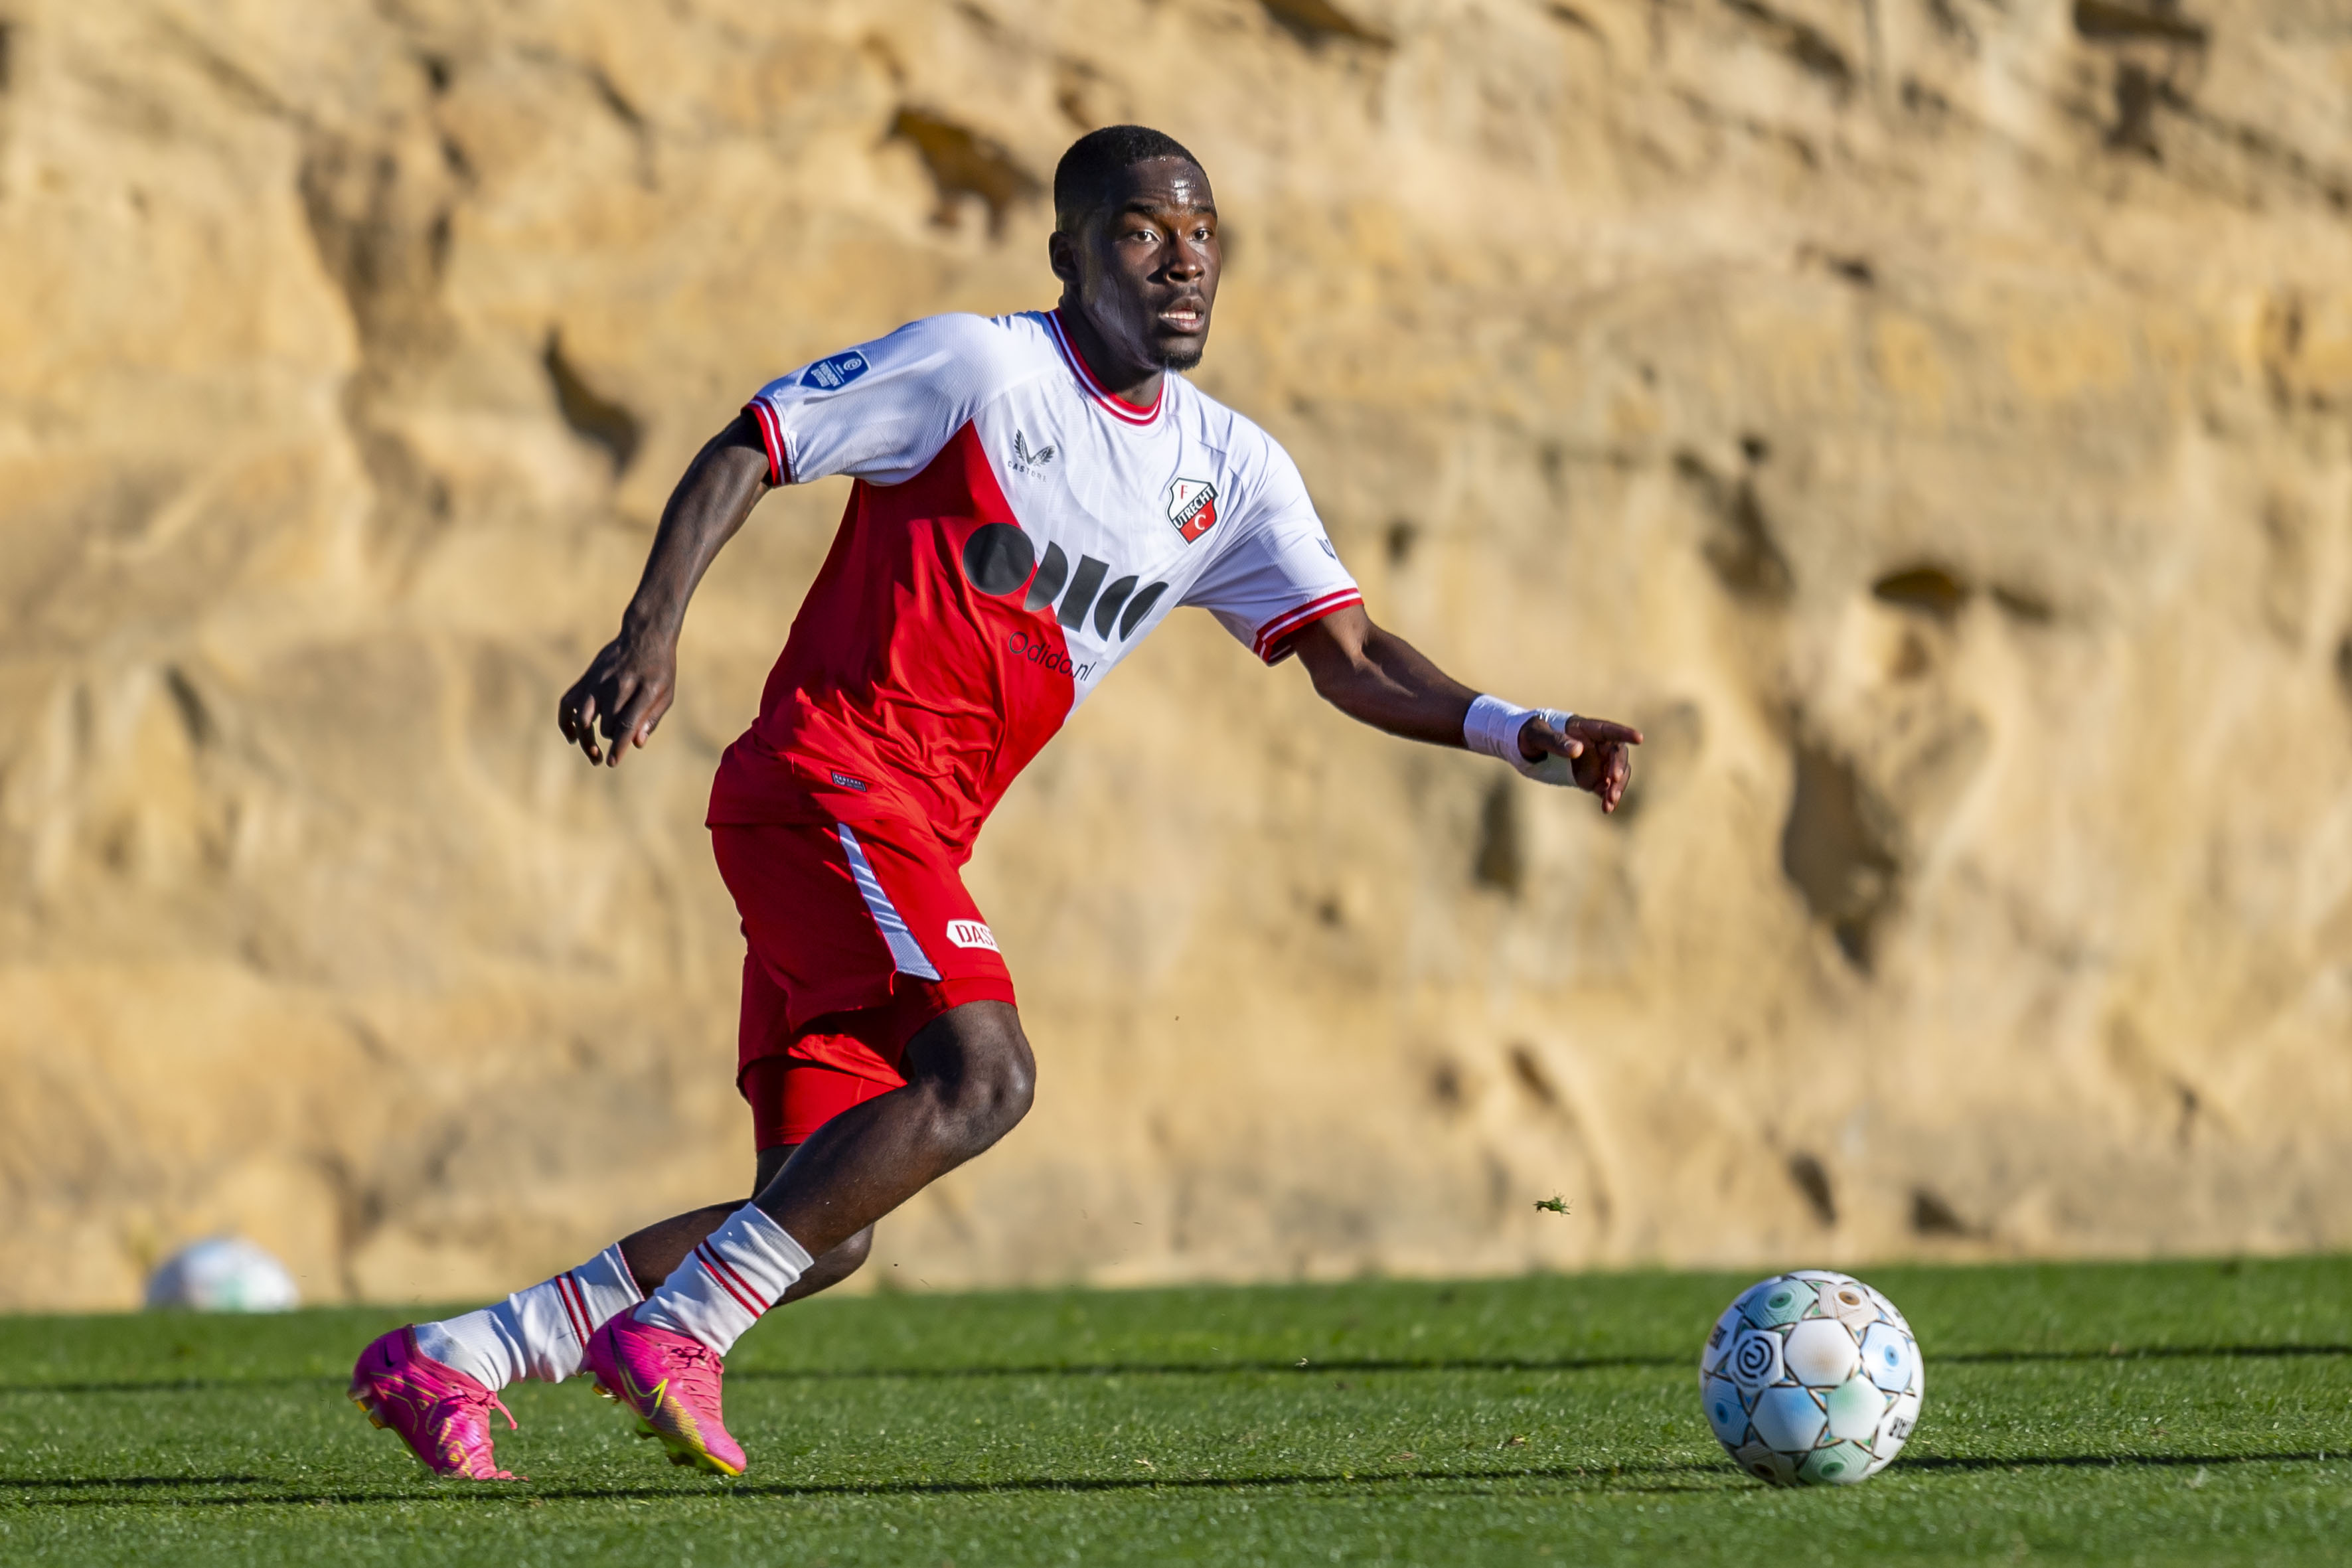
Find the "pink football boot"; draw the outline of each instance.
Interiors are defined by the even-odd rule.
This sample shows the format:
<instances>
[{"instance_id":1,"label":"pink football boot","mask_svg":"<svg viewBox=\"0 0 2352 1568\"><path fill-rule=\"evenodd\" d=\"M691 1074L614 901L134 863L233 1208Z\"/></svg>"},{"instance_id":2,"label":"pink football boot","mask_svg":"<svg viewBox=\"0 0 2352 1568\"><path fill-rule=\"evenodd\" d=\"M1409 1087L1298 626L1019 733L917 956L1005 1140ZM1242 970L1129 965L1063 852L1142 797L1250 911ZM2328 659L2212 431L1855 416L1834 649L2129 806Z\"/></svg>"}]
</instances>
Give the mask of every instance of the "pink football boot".
<instances>
[{"instance_id":1,"label":"pink football boot","mask_svg":"<svg viewBox=\"0 0 2352 1568\"><path fill-rule=\"evenodd\" d=\"M623 1310L596 1331L586 1347L585 1365L594 1377L599 1391L636 1414L640 1436L658 1437L669 1450L673 1464L694 1465L730 1477L741 1475L749 1463L743 1451L725 1429L721 1415L720 1384L723 1364L719 1354L691 1336L636 1322L632 1312Z\"/></svg>"},{"instance_id":2,"label":"pink football boot","mask_svg":"<svg viewBox=\"0 0 2352 1568\"><path fill-rule=\"evenodd\" d=\"M471 1376L427 1357L417 1348L412 1326L383 1334L363 1351L354 1368L348 1396L363 1409L375 1427L393 1429L422 1462L436 1475L501 1480L520 1479L496 1466L488 1417L494 1408L515 1427L514 1418L493 1392Z\"/></svg>"}]
</instances>

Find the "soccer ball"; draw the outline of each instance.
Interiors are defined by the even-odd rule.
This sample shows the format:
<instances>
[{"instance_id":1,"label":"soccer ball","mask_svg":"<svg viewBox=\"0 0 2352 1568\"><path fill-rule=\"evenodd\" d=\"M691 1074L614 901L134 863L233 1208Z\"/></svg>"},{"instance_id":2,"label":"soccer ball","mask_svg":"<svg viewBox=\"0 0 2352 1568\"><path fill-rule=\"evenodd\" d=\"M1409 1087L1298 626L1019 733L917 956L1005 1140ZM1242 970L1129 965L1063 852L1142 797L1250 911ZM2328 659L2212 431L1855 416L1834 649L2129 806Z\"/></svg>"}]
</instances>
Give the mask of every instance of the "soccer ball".
<instances>
[{"instance_id":1,"label":"soccer ball","mask_svg":"<svg viewBox=\"0 0 2352 1568\"><path fill-rule=\"evenodd\" d=\"M1878 1472L1895 1458L1916 1426L1924 1396L1924 1371L1916 1341L1903 1315L1884 1295L1849 1276L1822 1270L1801 1270L1764 1279L1739 1295L1718 1320L1703 1352L1700 1373L1703 1406L1711 1429L1740 1468L1773 1485L1854 1484Z\"/></svg>"},{"instance_id":2,"label":"soccer ball","mask_svg":"<svg viewBox=\"0 0 2352 1568\"><path fill-rule=\"evenodd\" d=\"M181 1308L209 1311L277 1311L289 1310L299 1304L299 1290L293 1278L273 1256L257 1245L237 1237L218 1237L193 1243L172 1256L155 1270L147 1286L146 1305L151 1308Z\"/></svg>"}]
</instances>

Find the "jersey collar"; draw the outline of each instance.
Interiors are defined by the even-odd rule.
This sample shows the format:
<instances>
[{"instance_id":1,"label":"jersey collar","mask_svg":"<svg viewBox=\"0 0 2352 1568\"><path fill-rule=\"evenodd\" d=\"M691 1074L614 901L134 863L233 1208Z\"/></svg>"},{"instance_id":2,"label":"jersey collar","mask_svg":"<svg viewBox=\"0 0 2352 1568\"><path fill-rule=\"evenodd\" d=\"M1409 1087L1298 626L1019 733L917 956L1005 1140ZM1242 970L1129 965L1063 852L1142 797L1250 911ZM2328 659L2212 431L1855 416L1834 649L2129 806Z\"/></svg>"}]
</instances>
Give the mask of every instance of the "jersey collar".
<instances>
[{"instance_id":1,"label":"jersey collar","mask_svg":"<svg viewBox=\"0 0 2352 1568\"><path fill-rule=\"evenodd\" d=\"M1149 407L1135 405L1104 388L1085 363L1066 333L1057 308L1045 313L1045 320L1057 350L1087 395L1118 421L1133 426L1150 426L1157 422L1168 401L1168 377L1163 375L1157 397Z\"/></svg>"}]
</instances>

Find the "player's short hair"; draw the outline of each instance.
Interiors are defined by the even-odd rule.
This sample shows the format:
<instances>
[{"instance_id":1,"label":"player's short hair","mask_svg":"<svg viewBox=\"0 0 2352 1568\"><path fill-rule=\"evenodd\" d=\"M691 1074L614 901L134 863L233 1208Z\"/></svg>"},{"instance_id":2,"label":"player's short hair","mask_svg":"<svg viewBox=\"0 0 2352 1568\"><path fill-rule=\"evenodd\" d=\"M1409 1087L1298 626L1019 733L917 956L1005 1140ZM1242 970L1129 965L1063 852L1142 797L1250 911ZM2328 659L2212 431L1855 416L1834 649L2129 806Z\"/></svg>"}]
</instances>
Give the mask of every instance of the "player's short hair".
<instances>
[{"instance_id":1,"label":"player's short hair","mask_svg":"<svg viewBox=\"0 0 2352 1568\"><path fill-rule=\"evenodd\" d=\"M1159 131L1139 125L1123 124L1097 129L1076 141L1058 162L1052 184L1056 224L1063 232L1075 232L1088 216L1100 208L1116 177L1136 163L1164 158L1180 158L1199 167L1201 162L1176 140Z\"/></svg>"}]
</instances>

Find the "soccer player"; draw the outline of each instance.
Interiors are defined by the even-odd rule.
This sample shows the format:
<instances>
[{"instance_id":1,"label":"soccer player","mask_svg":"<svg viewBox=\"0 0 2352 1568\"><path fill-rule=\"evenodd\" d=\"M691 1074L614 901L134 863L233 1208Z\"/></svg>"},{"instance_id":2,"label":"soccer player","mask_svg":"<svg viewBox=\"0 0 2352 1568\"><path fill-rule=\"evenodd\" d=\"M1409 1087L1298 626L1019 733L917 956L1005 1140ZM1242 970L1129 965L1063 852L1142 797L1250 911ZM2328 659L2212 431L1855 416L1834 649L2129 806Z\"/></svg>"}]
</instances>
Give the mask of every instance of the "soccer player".
<instances>
[{"instance_id":1,"label":"soccer player","mask_svg":"<svg viewBox=\"0 0 2352 1568\"><path fill-rule=\"evenodd\" d=\"M1063 291L1050 312L929 318L772 381L697 456L671 498L621 629L558 706L564 738L607 766L646 743L673 699L677 638L698 579L769 488L843 473L856 479L843 523L767 683L756 722L723 755L708 814L717 859L746 931L737 1082L751 1110L758 1158L753 1199L676 1215L492 1308L385 1334L361 1354L351 1395L437 1473L499 1479L488 1415L514 1378L565 1379L583 1367L682 1463L735 1476L748 1461L721 1420L721 1358L763 1313L844 1279L865 1261L877 1220L1003 1137L1029 1109L1034 1064L998 943L959 879L982 825L1012 781L1123 656L1178 605L1202 606L1269 666L1296 654L1319 694L1349 716L1399 736L1492 754L1538 782L1584 788L1613 811L1629 781L1633 728L1477 694L1370 619L1290 458L1264 431L1184 381L1205 347L1222 265L1216 206L1200 163L1164 133L1120 125L1082 137L1057 165L1049 260Z\"/></svg>"}]
</instances>

